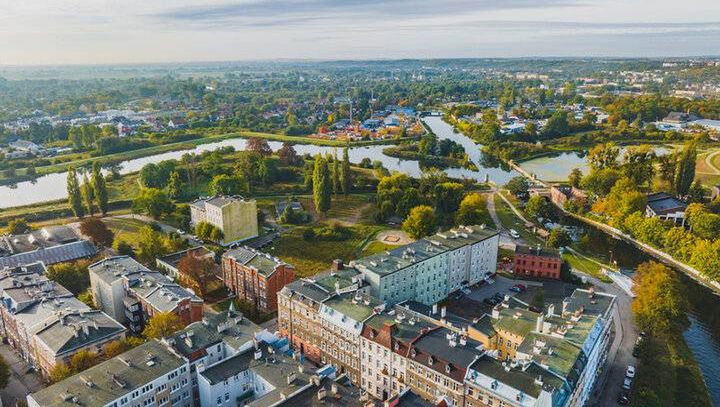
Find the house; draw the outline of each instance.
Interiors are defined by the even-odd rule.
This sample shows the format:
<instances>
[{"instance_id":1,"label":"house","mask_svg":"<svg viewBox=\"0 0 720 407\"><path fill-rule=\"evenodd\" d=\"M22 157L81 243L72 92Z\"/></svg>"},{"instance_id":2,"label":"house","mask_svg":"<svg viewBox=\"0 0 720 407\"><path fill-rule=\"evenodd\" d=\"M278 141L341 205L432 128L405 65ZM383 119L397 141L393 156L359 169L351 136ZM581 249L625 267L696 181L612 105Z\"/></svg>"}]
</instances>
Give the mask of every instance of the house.
<instances>
[{"instance_id":1,"label":"house","mask_svg":"<svg viewBox=\"0 0 720 407\"><path fill-rule=\"evenodd\" d=\"M31 141L23 140L18 140L8 143L9 147L17 151L22 152L33 155L40 155L44 154L45 149L41 146Z\"/></svg>"},{"instance_id":2,"label":"house","mask_svg":"<svg viewBox=\"0 0 720 407\"><path fill-rule=\"evenodd\" d=\"M513 274L522 277L534 277L541 278L560 279L560 273L562 262L559 252L554 249L538 247L534 248L522 245L516 245L513 261Z\"/></svg>"},{"instance_id":3,"label":"house","mask_svg":"<svg viewBox=\"0 0 720 407\"><path fill-rule=\"evenodd\" d=\"M587 198L587 194L583 191L573 186L566 184L559 184L550 186L550 198L553 203L560 208L564 208L568 200L583 200Z\"/></svg>"},{"instance_id":4,"label":"house","mask_svg":"<svg viewBox=\"0 0 720 407\"><path fill-rule=\"evenodd\" d=\"M116 256L107 258L89 266L91 289L95 303L100 308L119 321L127 323L133 332L141 332L145 322L157 313L168 312L175 313L185 325L202 320L203 301L191 291L182 287L161 273L152 271L128 256Z\"/></svg>"},{"instance_id":5,"label":"house","mask_svg":"<svg viewBox=\"0 0 720 407\"><path fill-rule=\"evenodd\" d=\"M191 214L191 225L196 226L201 222L206 222L215 226L223 233L223 237L220 243L226 246L256 237L259 233L257 215L257 202L253 199L245 199L239 196L230 196L219 195L208 198L202 198L195 201L190 204Z\"/></svg>"},{"instance_id":6,"label":"house","mask_svg":"<svg viewBox=\"0 0 720 407\"><path fill-rule=\"evenodd\" d=\"M22 358L41 372L46 378L57 363L65 363L77 352L84 349L98 352L105 343L124 337L126 330L122 325L101 311L93 310L75 298L65 287L45 277L45 268L41 262L3 270L0 274L0 314L2 321L2 335L11 346L16 349Z\"/></svg>"},{"instance_id":7,"label":"house","mask_svg":"<svg viewBox=\"0 0 720 407\"><path fill-rule=\"evenodd\" d=\"M296 213L301 213L304 209L301 203L297 201L286 201L278 201L275 206L276 212L276 216L279 217L283 214L287 206L290 205L290 208Z\"/></svg>"},{"instance_id":8,"label":"house","mask_svg":"<svg viewBox=\"0 0 720 407\"><path fill-rule=\"evenodd\" d=\"M274 257L251 248L244 246L226 252L222 257L222 277L225 284L239 299L249 302L257 309L262 312L273 312L277 310L277 292L294 280L294 268Z\"/></svg>"},{"instance_id":9,"label":"house","mask_svg":"<svg viewBox=\"0 0 720 407\"><path fill-rule=\"evenodd\" d=\"M186 256L192 256L201 259L207 259L215 263L215 253L204 246L197 246L177 252L162 256L156 259L156 266L159 270L164 272L174 279L177 280L181 278L180 271L178 270L178 266L181 260Z\"/></svg>"},{"instance_id":10,"label":"house","mask_svg":"<svg viewBox=\"0 0 720 407\"><path fill-rule=\"evenodd\" d=\"M645 217L657 217L662 220L666 220L671 221L675 224L685 225L685 218L684 213L688 205L680 200L664 192L660 192L647 195L647 201L645 213Z\"/></svg>"},{"instance_id":11,"label":"house","mask_svg":"<svg viewBox=\"0 0 720 407\"><path fill-rule=\"evenodd\" d=\"M666 117L662 119L662 123L666 123L672 125L681 126L679 127L683 128L687 127L688 123L695 120L698 120L699 118L693 114L681 112L670 112Z\"/></svg>"},{"instance_id":12,"label":"house","mask_svg":"<svg viewBox=\"0 0 720 407\"><path fill-rule=\"evenodd\" d=\"M175 130L180 129L184 129L188 128L188 125L186 120L182 118L176 118L171 118L168 122L168 127Z\"/></svg>"},{"instance_id":13,"label":"house","mask_svg":"<svg viewBox=\"0 0 720 407\"><path fill-rule=\"evenodd\" d=\"M189 407L194 406L192 395L189 363L186 360L160 341L153 339L126 352L27 396L28 407L120 406L143 406L170 405L178 407Z\"/></svg>"},{"instance_id":14,"label":"house","mask_svg":"<svg viewBox=\"0 0 720 407\"><path fill-rule=\"evenodd\" d=\"M15 267L40 261L47 265L76 260L93 256L97 251L94 245L86 240L81 240L73 230L66 226L50 226L19 235L8 235L0 237L0 268L7 267Z\"/></svg>"}]
</instances>

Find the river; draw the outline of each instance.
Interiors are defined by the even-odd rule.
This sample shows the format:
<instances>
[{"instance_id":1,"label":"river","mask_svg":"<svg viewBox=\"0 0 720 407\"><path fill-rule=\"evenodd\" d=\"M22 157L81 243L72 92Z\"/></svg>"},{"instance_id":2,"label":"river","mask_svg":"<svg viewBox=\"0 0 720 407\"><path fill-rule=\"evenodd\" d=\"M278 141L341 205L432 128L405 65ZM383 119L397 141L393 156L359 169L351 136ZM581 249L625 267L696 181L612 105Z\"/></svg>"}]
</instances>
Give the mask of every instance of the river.
<instances>
[{"instance_id":1,"label":"river","mask_svg":"<svg viewBox=\"0 0 720 407\"><path fill-rule=\"evenodd\" d=\"M476 171L460 168L449 168L444 171L453 178L469 178L484 182L485 177L498 184L504 184L513 176L517 174L507 168L504 163L492 160L482 154L479 147L467 137L454 132L452 127L443 121L441 117L428 117L424 119L438 137L451 139L464 146L471 160L480 169ZM0 209L15 207L67 198L66 186L67 172L60 172L41 176L32 181L21 182L12 186L0 186ZM212 143L202 144L193 149L168 152L120 162L120 174L126 174L139 171L144 165L172 159L179 159L186 153L200 153L230 146L238 150L244 150L246 146L246 138L235 138ZM358 163L365 158L382 161L384 167L391 171L400 171L418 178L422 173L419 162L386 156L382 152L385 145L363 146L349 148L349 158L351 162ZM296 144L294 147L298 154L318 154L333 153L333 147L304 144ZM282 142L270 141L269 145L275 152L282 146Z\"/></svg>"},{"instance_id":2,"label":"river","mask_svg":"<svg viewBox=\"0 0 720 407\"><path fill-rule=\"evenodd\" d=\"M686 341L700 367L714 405L720 406L720 298L709 289L701 285L680 271L676 270L684 287L690 306L688 315L690 324L684 335ZM583 227L588 239L586 246L592 248L592 252L597 254L606 253L605 262L617 261L619 268L630 274L641 263L655 259L621 239L616 239L601 231L578 221L570 217L566 217L560 222L563 224Z\"/></svg>"}]
</instances>

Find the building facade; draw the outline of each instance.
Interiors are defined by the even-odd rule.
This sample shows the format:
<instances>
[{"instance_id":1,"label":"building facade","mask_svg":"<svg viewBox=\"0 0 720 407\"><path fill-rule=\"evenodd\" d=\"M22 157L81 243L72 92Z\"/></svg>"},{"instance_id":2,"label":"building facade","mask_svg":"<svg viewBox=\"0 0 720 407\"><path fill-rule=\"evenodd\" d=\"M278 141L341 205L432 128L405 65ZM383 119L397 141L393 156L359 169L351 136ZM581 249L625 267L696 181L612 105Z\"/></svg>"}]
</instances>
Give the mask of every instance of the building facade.
<instances>
[{"instance_id":1,"label":"building facade","mask_svg":"<svg viewBox=\"0 0 720 407\"><path fill-rule=\"evenodd\" d=\"M562 260L558 251L553 249L539 247L535 248L521 245L517 245L515 251L513 262L513 274L522 277L532 277L554 279L560 279Z\"/></svg>"},{"instance_id":2,"label":"building facade","mask_svg":"<svg viewBox=\"0 0 720 407\"><path fill-rule=\"evenodd\" d=\"M228 245L255 237L259 234L257 215L257 205L255 200L246 200L238 196L216 196L212 197L200 199L195 201L190 204L191 216L191 225L194 226L201 222L206 222L212 224L223 232L223 238L220 243L224 245Z\"/></svg>"},{"instance_id":3,"label":"building facade","mask_svg":"<svg viewBox=\"0 0 720 407\"><path fill-rule=\"evenodd\" d=\"M261 312L273 312L277 310L277 293L287 284L291 283L294 278L294 268L276 258L269 255L247 247L240 247L225 253L222 257L222 276L226 286L240 299L250 303Z\"/></svg>"}]
</instances>

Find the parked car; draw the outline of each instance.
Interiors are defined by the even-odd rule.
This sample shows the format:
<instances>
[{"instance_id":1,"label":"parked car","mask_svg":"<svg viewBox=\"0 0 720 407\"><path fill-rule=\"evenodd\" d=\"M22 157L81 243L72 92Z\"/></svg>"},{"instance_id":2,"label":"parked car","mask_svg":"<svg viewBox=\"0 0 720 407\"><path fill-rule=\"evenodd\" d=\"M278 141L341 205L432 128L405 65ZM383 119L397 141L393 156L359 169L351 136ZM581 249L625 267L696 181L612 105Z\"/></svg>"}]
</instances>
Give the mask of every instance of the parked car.
<instances>
[{"instance_id":1,"label":"parked car","mask_svg":"<svg viewBox=\"0 0 720 407\"><path fill-rule=\"evenodd\" d=\"M636 371L634 366L628 365L626 371L626 377L631 379L635 377L635 375Z\"/></svg>"},{"instance_id":2,"label":"parked car","mask_svg":"<svg viewBox=\"0 0 720 407\"><path fill-rule=\"evenodd\" d=\"M625 379L624 377L622 388L626 390L630 390L632 386L632 379L626 377Z\"/></svg>"},{"instance_id":3,"label":"parked car","mask_svg":"<svg viewBox=\"0 0 720 407\"><path fill-rule=\"evenodd\" d=\"M498 303L494 298L490 297L486 298L482 301L486 304L492 306L496 305Z\"/></svg>"},{"instance_id":4,"label":"parked car","mask_svg":"<svg viewBox=\"0 0 720 407\"><path fill-rule=\"evenodd\" d=\"M515 286L519 288L521 291L522 292L526 291L527 289L527 287L523 284L516 284Z\"/></svg>"},{"instance_id":5,"label":"parked car","mask_svg":"<svg viewBox=\"0 0 720 407\"><path fill-rule=\"evenodd\" d=\"M620 405L625 405L629 404L630 400L629 394L626 392L620 392L617 397L617 403Z\"/></svg>"},{"instance_id":6,"label":"parked car","mask_svg":"<svg viewBox=\"0 0 720 407\"><path fill-rule=\"evenodd\" d=\"M509 233L511 236L512 237L516 239L520 238L520 237L519 233L515 230L510 228Z\"/></svg>"},{"instance_id":7,"label":"parked car","mask_svg":"<svg viewBox=\"0 0 720 407\"><path fill-rule=\"evenodd\" d=\"M517 287L517 286L513 286L509 288L509 292L510 291L514 292L519 293L521 292L520 288Z\"/></svg>"}]
</instances>

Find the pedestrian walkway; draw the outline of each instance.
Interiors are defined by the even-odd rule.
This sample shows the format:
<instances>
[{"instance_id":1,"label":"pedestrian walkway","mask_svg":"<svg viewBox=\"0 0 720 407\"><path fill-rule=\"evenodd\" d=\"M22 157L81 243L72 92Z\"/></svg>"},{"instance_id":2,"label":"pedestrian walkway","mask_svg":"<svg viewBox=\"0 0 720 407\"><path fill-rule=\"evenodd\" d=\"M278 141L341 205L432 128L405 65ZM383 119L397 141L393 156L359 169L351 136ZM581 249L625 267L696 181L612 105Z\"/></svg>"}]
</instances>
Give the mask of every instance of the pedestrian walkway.
<instances>
[{"instance_id":1,"label":"pedestrian walkway","mask_svg":"<svg viewBox=\"0 0 720 407\"><path fill-rule=\"evenodd\" d=\"M27 394L35 392L42 388L43 384L39 374L29 371L29 366L15 351L10 345L2 344L0 347L0 354L10 367L11 373L7 386L0 392L1 399L4 406L14 406L18 400L25 400Z\"/></svg>"}]
</instances>

